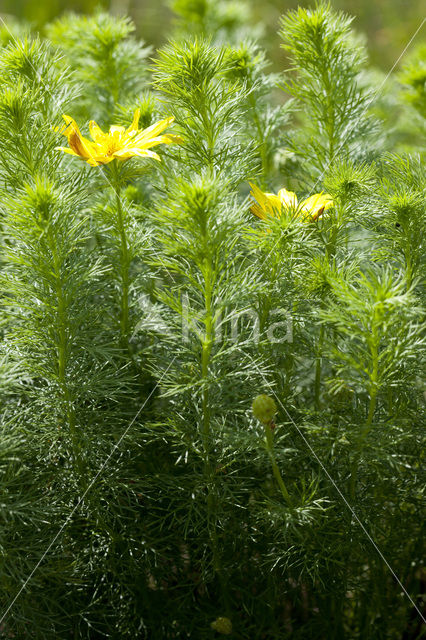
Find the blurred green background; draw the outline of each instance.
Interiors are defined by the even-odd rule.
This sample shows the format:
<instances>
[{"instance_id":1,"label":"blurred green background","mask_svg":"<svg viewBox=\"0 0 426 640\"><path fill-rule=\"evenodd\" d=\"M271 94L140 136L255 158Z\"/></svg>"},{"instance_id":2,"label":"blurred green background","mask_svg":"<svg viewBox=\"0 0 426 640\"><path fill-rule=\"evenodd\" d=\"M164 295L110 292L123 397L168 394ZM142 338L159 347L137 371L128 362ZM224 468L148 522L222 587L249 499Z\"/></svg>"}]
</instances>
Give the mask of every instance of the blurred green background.
<instances>
[{"instance_id":1,"label":"blurred green background","mask_svg":"<svg viewBox=\"0 0 426 640\"><path fill-rule=\"evenodd\" d=\"M157 47L170 37L170 28L173 23L173 14L168 0L70 0L0 0L0 14L5 21L17 18L30 22L37 29L68 10L85 13L92 13L99 6L113 13L130 15L135 22L138 35ZM425 5L423 0L332 0L331 5L337 9L342 9L356 18L354 24L358 31L367 34L371 63L386 71L393 65L421 23L425 13ZM312 6L315 2L292 0L250 0L251 14L248 18L255 25L261 22L266 26L265 42L276 63L280 61L279 42L276 34L279 16L288 10L299 5ZM416 38L416 44L425 39L425 24Z\"/></svg>"}]
</instances>

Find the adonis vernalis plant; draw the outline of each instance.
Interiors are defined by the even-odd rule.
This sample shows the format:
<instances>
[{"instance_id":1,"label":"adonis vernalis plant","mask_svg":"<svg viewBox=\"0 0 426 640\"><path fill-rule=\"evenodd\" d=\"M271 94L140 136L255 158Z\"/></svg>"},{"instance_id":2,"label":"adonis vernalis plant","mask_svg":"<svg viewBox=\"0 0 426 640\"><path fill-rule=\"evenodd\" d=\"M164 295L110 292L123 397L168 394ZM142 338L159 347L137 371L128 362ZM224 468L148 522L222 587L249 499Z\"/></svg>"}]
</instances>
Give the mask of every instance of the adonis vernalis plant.
<instances>
[{"instance_id":1,"label":"adonis vernalis plant","mask_svg":"<svg viewBox=\"0 0 426 640\"><path fill-rule=\"evenodd\" d=\"M279 33L286 56L284 72L270 73L260 25L254 25L250 7L232 0L178 1L171 5L178 17L168 42L156 51L136 38L132 21L99 11L90 16L67 14L45 28L45 40L17 25L0 49L0 210L1 214L0 491L0 637L27 640L87 639L208 640L223 636L256 640L419 640L422 632L424 510L424 249L426 177L420 132L424 131L422 47L410 56L392 90L394 122L387 121L362 39L352 30L351 18L322 2L284 14Z\"/></svg>"}]
</instances>

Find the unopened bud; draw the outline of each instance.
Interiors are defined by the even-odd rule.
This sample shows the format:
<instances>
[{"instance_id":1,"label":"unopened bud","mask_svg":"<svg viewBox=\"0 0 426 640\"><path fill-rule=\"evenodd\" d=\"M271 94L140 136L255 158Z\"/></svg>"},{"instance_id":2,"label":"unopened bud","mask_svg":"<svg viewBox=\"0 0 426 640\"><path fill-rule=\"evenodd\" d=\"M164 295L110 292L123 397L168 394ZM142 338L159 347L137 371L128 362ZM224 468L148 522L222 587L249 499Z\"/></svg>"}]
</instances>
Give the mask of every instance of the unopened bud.
<instances>
[{"instance_id":1,"label":"unopened bud","mask_svg":"<svg viewBox=\"0 0 426 640\"><path fill-rule=\"evenodd\" d=\"M221 634L226 635L230 635L232 632L232 622L228 618L224 617L218 617L215 621L211 623L211 628Z\"/></svg>"},{"instance_id":2,"label":"unopened bud","mask_svg":"<svg viewBox=\"0 0 426 640\"><path fill-rule=\"evenodd\" d=\"M277 412L277 407L274 399L269 396L265 394L261 394L256 397L253 402L252 406L253 414L258 420L264 424L269 424L273 421L274 417Z\"/></svg>"}]
</instances>

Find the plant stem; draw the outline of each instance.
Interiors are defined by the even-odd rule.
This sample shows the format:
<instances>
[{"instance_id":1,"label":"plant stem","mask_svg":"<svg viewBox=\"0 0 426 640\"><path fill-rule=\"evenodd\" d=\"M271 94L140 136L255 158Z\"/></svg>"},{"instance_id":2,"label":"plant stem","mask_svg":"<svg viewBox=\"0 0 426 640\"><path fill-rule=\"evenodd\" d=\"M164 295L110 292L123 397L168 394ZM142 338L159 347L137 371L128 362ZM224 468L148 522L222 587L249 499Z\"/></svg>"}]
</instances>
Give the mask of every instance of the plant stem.
<instances>
[{"instance_id":1,"label":"plant stem","mask_svg":"<svg viewBox=\"0 0 426 640\"><path fill-rule=\"evenodd\" d=\"M322 358L325 336L325 329L323 325L321 325L318 338L316 359L315 368L314 396L316 409L321 410L321 400L320 396L321 390L322 366ZM326 243L326 257L329 264L334 260L336 250L337 236L337 228L333 227L330 237ZM324 293L322 296L320 303L320 308L324 308Z\"/></svg>"},{"instance_id":2,"label":"plant stem","mask_svg":"<svg viewBox=\"0 0 426 640\"><path fill-rule=\"evenodd\" d=\"M331 83L328 69L322 69L323 81L326 87L327 99L327 114L328 120L326 124L328 143L328 156L327 167L332 163L334 156L335 128L335 111L331 87ZM317 351L315 369L315 377L314 390L315 406L318 411L321 407L320 396L321 388L322 366L322 355L324 343L325 329L321 324L317 347ZM329 263L334 257L336 246L336 230L332 229L330 240L326 244L326 255Z\"/></svg>"},{"instance_id":3,"label":"plant stem","mask_svg":"<svg viewBox=\"0 0 426 640\"><path fill-rule=\"evenodd\" d=\"M117 230L120 240L120 265L121 287L120 314L120 336L123 344L128 349L129 337L129 275L130 259L122 206L121 201L121 185L119 169L116 161L114 161L112 170L114 178L114 189L116 197L117 226Z\"/></svg>"},{"instance_id":4,"label":"plant stem","mask_svg":"<svg viewBox=\"0 0 426 640\"><path fill-rule=\"evenodd\" d=\"M354 457L351 467L350 480L350 495L352 500L355 500L356 490L356 485L358 468L362 452L363 444L370 431L377 403L377 399L378 387L377 387L379 371L379 353L378 348L379 340L377 323L375 312L373 315L371 345L370 349L372 364L372 368L370 376L369 395L370 398L369 403L367 419L365 424L362 430L360 439L358 443L358 450Z\"/></svg>"},{"instance_id":5,"label":"plant stem","mask_svg":"<svg viewBox=\"0 0 426 640\"><path fill-rule=\"evenodd\" d=\"M253 93L251 92L248 99L252 109L253 116L253 120L257 130L259 142L259 148L261 160L261 169L262 169L260 177L261 179L261 188L265 188L266 185L265 181L265 177L267 172L267 163L266 146L264 138L264 133L261 126L257 110L256 105L255 99Z\"/></svg>"},{"instance_id":6,"label":"plant stem","mask_svg":"<svg viewBox=\"0 0 426 640\"><path fill-rule=\"evenodd\" d=\"M335 104L330 76L330 72L328 68L322 67L321 73L326 90L327 104L327 115L326 126L328 141L328 159L325 167L330 166L334 158L335 131L336 123L336 117Z\"/></svg>"},{"instance_id":7,"label":"plant stem","mask_svg":"<svg viewBox=\"0 0 426 640\"><path fill-rule=\"evenodd\" d=\"M324 340L324 327L325 326L321 325L319 335L317 346L317 351L315 369L315 378L314 389L315 405L318 411L321 407L320 396L321 388L322 366L322 355Z\"/></svg>"},{"instance_id":8,"label":"plant stem","mask_svg":"<svg viewBox=\"0 0 426 640\"><path fill-rule=\"evenodd\" d=\"M73 405L72 396L67 381L68 346L69 342L66 303L62 281L61 270L55 239L50 236L50 247L53 258L55 281L55 288L57 304L57 324L58 332L57 355L58 380L62 395L63 402L65 407L65 413L71 439L74 460L81 477L83 474L84 469L80 453L80 448L76 424L75 413Z\"/></svg>"},{"instance_id":9,"label":"plant stem","mask_svg":"<svg viewBox=\"0 0 426 640\"><path fill-rule=\"evenodd\" d=\"M202 373L202 377L204 385L203 390L203 399L202 403L203 409L203 432L204 448L207 462L209 458L210 419L209 398L209 390L207 384L209 369L209 363L213 338L212 300L211 266L208 263L205 273L205 333L202 345L202 360L201 365Z\"/></svg>"},{"instance_id":10,"label":"plant stem","mask_svg":"<svg viewBox=\"0 0 426 640\"><path fill-rule=\"evenodd\" d=\"M201 366L201 372L203 385L202 396L202 434L204 454L204 473L207 489L207 520L208 530L211 544L214 572L218 575L221 585L223 581L223 577L221 573L221 569L216 528L216 501L212 491L213 475L214 475L210 458L210 414L208 381L210 357L214 338L214 325L212 311L212 298L213 282L211 262L209 258L207 228L206 227L204 235L205 252L204 269L204 297L205 317L204 321L205 329L202 345Z\"/></svg>"},{"instance_id":11,"label":"plant stem","mask_svg":"<svg viewBox=\"0 0 426 640\"><path fill-rule=\"evenodd\" d=\"M265 424L265 439L266 447L270 457L272 468L273 473L284 499L288 506L292 508L293 506L291 499L285 484L278 467L275 456L273 445L273 435L272 431L271 424Z\"/></svg>"},{"instance_id":12,"label":"plant stem","mask_svg":"<svg viewBox=\"0 0 426 640\"><path fill-rule=\"evenodd\" d=\"M407 291L411 289L413 280L413 268L412 264L411 257L410 245L408 245L406 250L405 253L405 274L407 286Z\"/></svg>"},{"instance_id":13,"label":"plant stem","mask_svg":"<svg viewBox=\"0 0 426 640\"><path fill-rule=\"evenodd\" d=\"M268 270L270 267L270 272L265 275L267 277L270 284L268 295L263 296L263 307L259 315L259 334L263 337L273 304L274 299L273 296L274 288L279 277L279 270L282 266L281 255L279 259L275 254L268 256ZM272 261L272 267L269 266Z\"/></svg>"}]
</instances>

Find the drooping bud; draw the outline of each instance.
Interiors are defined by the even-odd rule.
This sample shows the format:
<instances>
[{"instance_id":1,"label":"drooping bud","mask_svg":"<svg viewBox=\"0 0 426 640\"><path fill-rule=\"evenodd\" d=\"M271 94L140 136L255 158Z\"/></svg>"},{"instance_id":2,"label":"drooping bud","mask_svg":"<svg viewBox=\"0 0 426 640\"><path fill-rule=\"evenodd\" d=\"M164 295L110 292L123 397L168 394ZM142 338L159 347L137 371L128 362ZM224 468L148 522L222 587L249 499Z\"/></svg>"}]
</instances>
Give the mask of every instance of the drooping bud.
<instances>
[{"instance_id":1,"label":"drooping bud","mask_svg":"<svg viewBox=\"0 0 426 640\"><path fill-rule=\"evenodd\" d=\"M277 412L277 407L274 399L264 393L255 397L252 406L252 410L254 415L258 420L264 424L270 424L273 420L274 417Z\"/></svg>"},{"instance_id":2,"label":"drooping bud","mask_svg":"<svg viewBox=\"0 0 426 640\"><path fill-rule=\"evenodd\" d=\"M221 634L226 635L230 635L232 632L232 622L229 618L223 617L219 617L211 623L211 628Z\"/></svg>"}]
</instances>

